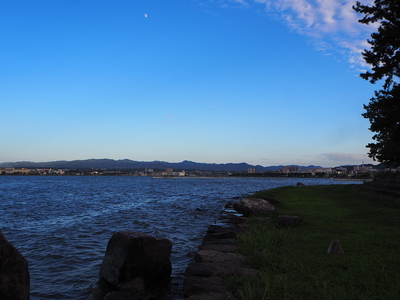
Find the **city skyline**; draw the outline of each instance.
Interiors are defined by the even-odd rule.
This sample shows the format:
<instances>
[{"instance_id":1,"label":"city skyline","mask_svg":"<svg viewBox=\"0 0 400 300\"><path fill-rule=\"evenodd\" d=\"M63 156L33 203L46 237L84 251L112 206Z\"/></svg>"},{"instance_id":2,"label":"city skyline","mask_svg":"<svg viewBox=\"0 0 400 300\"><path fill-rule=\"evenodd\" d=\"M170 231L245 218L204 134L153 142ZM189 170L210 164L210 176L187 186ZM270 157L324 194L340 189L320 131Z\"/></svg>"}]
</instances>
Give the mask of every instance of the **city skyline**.
<instances>
[{"instance_id":1,"label":"city skyline","mask_svg":"<svg viewBox=\"0 0 400 300\"><path fill-rule=\"evenodd\" d=\"M359 78L359 73L367 68L360 53L367 45L366 41L376 28L357 23L360 18L350 7L357 1L282 0L278 1L258 0L215 1L207 0L179 0L171 2L153 0L121 1L17 1L0 4L3 16L0 20L1 107L2 111L0 138L0 162L29 161L83 160L92 158L127 159L142 161L157 160L175 162L186 160L208 163L247 163L253 165L319 165L324 167L377 163L368 158L365 145L371 142L372 133L368 130L369 122L361 116L374 91L379 87ZM361 3L371 4L370 0Z\"/></svg>"}]
</instances>

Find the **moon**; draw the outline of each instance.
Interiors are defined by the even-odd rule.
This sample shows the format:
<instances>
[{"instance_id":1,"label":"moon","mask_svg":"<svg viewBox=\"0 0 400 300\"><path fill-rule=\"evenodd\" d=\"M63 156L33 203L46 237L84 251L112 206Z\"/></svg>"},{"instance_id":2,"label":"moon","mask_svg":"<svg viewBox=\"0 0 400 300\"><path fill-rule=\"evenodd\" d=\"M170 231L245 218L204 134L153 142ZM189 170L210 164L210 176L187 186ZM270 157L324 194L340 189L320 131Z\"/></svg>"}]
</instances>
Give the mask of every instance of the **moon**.
<instances>
[{"instance_id":1,"label":"moon","mask_svg":"<svg viewBox=\"0 0 400 300\"><path fill-rule=\"evenodd\" d=\"M144 17L147 18L148 16L148 14L144 14Z\"/></svg>"}]
</instances>

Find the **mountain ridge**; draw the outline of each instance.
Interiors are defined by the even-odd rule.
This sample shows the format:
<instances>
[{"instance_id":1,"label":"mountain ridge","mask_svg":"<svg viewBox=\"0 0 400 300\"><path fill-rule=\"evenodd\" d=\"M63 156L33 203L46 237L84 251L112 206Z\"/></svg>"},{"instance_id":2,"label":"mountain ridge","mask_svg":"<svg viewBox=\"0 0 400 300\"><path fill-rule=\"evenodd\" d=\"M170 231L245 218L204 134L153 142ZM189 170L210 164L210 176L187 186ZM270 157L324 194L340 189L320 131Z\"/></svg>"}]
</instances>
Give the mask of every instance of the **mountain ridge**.
<instances>
[{"instance_id":1,"label":"mountain ridge","mask_svg":"<svg viewBox=\"0 0 400 300\"><path fill-rule=\"evenodd\" d=\"M286 165L278 165L265 167L260 165L251 165L245 162L239 163L226 163L222 164L212 163L202 163L185 160L181 162L173 163L162 161L138 161L127 159L116 160L112 159L88 159L84 160L76 160L68 161L64 160L44 162L35 162L25 161L0 163L0 168L14 168L57 169L116 169L120 170L127 169L143 169L147 168L156 169L164 169L169 168L187 170L212 171L240 172L247 171L252 168L257 172L276 171L281 169ZM323 168L320 166L309 165L311 166L299 166L301 169L308 168ZM297 166L299 165L289 165L292 166Z\"/></svg>"}]
</instances>

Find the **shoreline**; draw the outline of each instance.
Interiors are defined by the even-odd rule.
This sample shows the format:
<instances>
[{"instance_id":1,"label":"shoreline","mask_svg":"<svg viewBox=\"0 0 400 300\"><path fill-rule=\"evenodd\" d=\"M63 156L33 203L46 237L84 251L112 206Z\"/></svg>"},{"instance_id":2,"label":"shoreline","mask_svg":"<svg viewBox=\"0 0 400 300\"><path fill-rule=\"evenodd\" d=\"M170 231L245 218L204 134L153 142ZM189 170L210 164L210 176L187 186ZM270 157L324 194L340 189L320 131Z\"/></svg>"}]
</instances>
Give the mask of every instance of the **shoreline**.
<instances>
[{"instance_id":1,"label":"shoreline","mask_svg":"<svg viewBox=\"0 0 400 300\"><path fill-rule=\"evenodd\" d=\"M254 276L260 272L245 264L247 257L243 255L236 253L237 247L235 243L236 236L244 231L248 219L234 209L233 202L229 202L221 213L217 221L210 225L202 243L198 246L198 250L193 260L188 266L184 274L183 295L183 300L197 300L202 299L225 300L231 299L228 293L225 282L226 277L235 275L239 276L244 275Z\"/></svg>"}]
</instances>

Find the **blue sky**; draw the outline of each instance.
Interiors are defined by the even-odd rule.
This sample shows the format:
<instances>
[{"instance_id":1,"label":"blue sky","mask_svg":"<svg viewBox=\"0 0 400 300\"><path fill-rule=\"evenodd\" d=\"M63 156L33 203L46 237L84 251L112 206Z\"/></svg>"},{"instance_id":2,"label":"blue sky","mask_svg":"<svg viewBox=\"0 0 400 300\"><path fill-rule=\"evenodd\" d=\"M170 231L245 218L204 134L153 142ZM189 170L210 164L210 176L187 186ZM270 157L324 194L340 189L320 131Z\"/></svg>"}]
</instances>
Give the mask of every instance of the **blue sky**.
<instances>
[{"instance_id":1,"label":"blue sky","mask_svg":"<svg viewBox=\"0 0 400 300\"><path fill-rule=\"evenodd\" d=\"M326 167L370 162L365 145L372 141L368 121L362 117L363 107L380 87L360 78L359 73L368 67L363 62L360 51L367 47L366 40L375 29L357 22L362 17L351 10L356 1L341 0L122 0L104 1L47 0L25 1L16 0L0 2L0 162L68 160L96 158L129 159L144 161L160 160L174 162L185 160L214 163L242 162L264 165L314 164Z\"/></svg>"}]
</instances>

